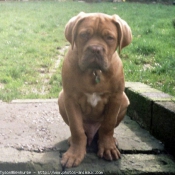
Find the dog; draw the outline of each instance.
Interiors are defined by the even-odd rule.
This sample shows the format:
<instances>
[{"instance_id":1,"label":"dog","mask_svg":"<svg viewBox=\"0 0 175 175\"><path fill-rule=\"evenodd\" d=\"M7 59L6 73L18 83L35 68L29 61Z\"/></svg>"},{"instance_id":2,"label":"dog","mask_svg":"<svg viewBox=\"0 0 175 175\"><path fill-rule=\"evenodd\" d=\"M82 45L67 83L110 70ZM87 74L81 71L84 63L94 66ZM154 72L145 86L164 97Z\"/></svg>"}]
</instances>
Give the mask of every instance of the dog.
<instances>
[{"instance_id":1,"label":"dog","mask_svg":"<svg viewBox=\"0 0 175 175\"><path fill-rule=\"evenodd\" d=\"M71 18L66 25L65 30L65 36L71 45L64 59L62 69L62 80L63 88L59 95L58 100L59 110L62 117L66 124L70 127L71 135L69 139L70 148L62 156L61 164L65 167L71 167L78 166L82 161L86 153L86 146L91 144L95 134L98 134L98 150L97 155L101 158L108 160L116 160L120 158L120 153L116 145L116 140L113 136L115 127L117 127L124 117L129 103L129 101L124 91L125 87L124 76L122 62L119 56L118 52L120 53L123 48L131 43L132 35L129 25L117 15L112 16L101 13L87 13L81 12L76 16Z\"/></svg>"}]
</instances>

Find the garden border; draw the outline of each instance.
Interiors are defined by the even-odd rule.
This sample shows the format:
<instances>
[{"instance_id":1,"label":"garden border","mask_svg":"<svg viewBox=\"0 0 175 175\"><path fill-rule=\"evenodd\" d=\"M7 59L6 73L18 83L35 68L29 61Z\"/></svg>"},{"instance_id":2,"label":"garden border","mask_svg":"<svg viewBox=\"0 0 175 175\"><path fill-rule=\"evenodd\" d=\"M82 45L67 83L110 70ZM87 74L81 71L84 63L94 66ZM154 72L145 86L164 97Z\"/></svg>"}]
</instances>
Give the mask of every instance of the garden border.
<instances>
[{"instance_id":1,"label":"garden border","mask_svg":"<svg viewBox=\"0 0 175 175\"><path fill-rule=\"evenodd\" d=\"M172 96L168 94L162 92L149 86L139 82L126 82L126 87L125 91L130 101L130 106L129 106L127 114L134 120L138 122L141 126L148 130L152 135L158 139L165 145L165 149L171 154L175 157L175 97Z\"/></svg>"}]
</instances>

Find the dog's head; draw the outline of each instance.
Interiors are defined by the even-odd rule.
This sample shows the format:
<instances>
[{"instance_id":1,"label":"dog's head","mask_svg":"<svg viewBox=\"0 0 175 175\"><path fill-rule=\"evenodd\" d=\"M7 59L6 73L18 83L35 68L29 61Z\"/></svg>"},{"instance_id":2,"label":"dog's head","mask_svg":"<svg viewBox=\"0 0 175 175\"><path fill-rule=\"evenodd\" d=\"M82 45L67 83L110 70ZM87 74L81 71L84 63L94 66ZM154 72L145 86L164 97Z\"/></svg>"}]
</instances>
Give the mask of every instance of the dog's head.
<instances>
[{"instance_id":1,"label":"dog's head","mask_svg":"<svg viewBox=\"0 0 175 175\"><path fill-rule=\"evenodd\" d=\"M127 23L118 16L116 15L110 16L105 14L99 13L87 13L81 12L76 16L70 19L66 26L65 30L65 34L66 38L71 44L73 49L77 49L79 67L83 71L87 69L98 69L104 71L108 70L111 60L112 56L118 47L120 53L122 48L128 45L131 41L132 37L131 30Z\"/></svg>"}]
</instances>

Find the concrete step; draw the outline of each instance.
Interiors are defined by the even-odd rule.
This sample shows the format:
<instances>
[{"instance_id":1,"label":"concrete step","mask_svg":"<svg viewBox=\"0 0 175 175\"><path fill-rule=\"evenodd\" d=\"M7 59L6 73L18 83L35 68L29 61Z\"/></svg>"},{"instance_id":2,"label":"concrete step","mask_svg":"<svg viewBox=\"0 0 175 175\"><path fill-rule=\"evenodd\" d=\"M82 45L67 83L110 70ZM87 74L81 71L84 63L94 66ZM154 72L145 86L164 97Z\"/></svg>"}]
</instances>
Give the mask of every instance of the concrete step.
<instances>
[{"instance_id":1,"label":"concrete step","mask_svg":"<svg viewBox=\"0 0 175 175\"><path fill-rule=\"evenodd\" d=\"M175 163L171 155L167 154L162 143L150 135L149 132L143 129L134 121L130 119L130 117L126 116L122 123L115 130L114 134L118 140L120 149L123 157L117 161L107 161L98 158L96 154L97 148L96 142L93 142L92 146L87 148L87 153L85 158L81 164L77 167L66 169L60 165L61 155L68 149L67 139L70 135L69 127L64 123L59 113L56 99L51 100L19 100L8 103L0 102L0 119L1 123L0 128L0 174L33 174L31 175L40 174L113 174L111 175L120 174L175 174Z\"/></svg>"},{"instance_id":2,"label":"concrete step","mask_svg":"<svg viewBox=\"0 0 175 175\"><path fill-rule=\"evenodd\" d=\"M127 112L130 117L136 121L143 127L148 130L151 134L164 143L166 149L170 153L175 157L175 97L160 91L142 83L138 82L126 82L126 93L129 99L131 104L130 105Z\"/></svg>"}]
</instances>

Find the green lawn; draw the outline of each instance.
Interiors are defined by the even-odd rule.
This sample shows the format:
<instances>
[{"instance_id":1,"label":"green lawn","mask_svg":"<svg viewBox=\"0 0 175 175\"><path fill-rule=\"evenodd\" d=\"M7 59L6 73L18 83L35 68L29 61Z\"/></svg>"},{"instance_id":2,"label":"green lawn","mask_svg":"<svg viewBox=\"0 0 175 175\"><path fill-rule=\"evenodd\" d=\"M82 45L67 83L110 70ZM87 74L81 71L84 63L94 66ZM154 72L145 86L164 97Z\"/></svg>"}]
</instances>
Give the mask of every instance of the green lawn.
<instances>
[{"instance_id":1,"label":"green lawn","mask_svg":"<svg viewBox=\"0 0 175 175\"><path fill-rule=\"evenodd\" d=\"M88 12L101 12L109 14L117 14L127 21L131 27L133 34L133 39L132 44L123 50L121 55L124 65L126 81L139 81L148 84L169 94L175 95L175 29L172 22L175 18L174 6L167 6L159 4L120 3L91 3L69 2L47 1L35 2L1 2L0 5L0 99L7 101L14 99L31 98L57 98L59 92L61 88L61 80L60 67L55 67L57 60L62 58L65 52L60 50L68 44L64 37L64 26L70 18L81 11Z\"/></svg>"}]
</instances>

